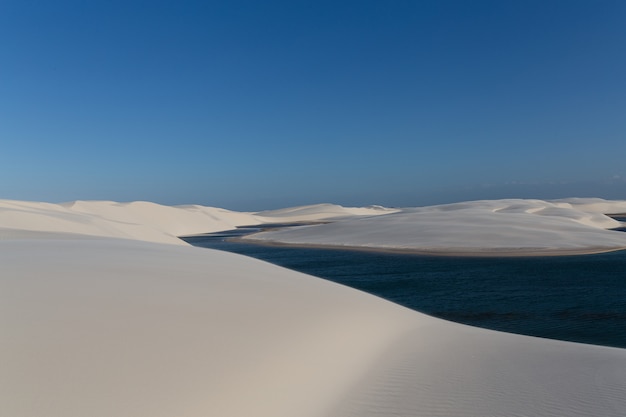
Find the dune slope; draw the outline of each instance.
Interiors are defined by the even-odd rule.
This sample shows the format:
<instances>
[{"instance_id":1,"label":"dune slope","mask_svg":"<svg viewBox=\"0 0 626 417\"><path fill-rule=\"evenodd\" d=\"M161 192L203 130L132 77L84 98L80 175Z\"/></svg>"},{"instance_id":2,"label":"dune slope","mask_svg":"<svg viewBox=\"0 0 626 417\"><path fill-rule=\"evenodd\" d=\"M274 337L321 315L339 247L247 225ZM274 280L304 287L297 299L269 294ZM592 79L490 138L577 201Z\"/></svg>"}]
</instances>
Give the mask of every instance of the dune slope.
<instances>
[{"instance_id":1,"label":"dune slope","mask_svg":"<svg viewBox=\"0 0 626 417\"><path fill-rule=\"evenodd\" d=\"M626 416L626 350L540 339L473 328L432 318L358 291L246 257L188 246L149 242L133 204L116 207L114 217L107 202L75 211L64 206L12 202L12 210L0 212L0 365L0 414L15 417L139 417L272 417L485 416ZM161 213L163 217L149 219L148 230L164 232L153 236L156 241L180 227L168 213L148 205L150 213ZM139 240L117 235L126 223L133 224ZM69 225L70 233L58 232L62 225ZM198 230L208 225L198 217ZM107 226L113 237L104 237Z\"/></svg>"},{"instance_id":2,"label":"dune slope","mask_svg":"<svg viewBox=\"0 0 626 417\"><path fill-rule=\"evenodd\" d=\"M331 223L264 232L245 237L249 241L377 249L406 250L425 253L459 255L548 255L599 252L626 248L626 234L606 229L621 227L621 223L604 215L600 210L619 210L626 205L622 202L610 202L606 201L572 204L564 201L552 202L537 200L494 200L405 209L394 213L373 217L350 218Z\"/></svg>"}]
</instances>

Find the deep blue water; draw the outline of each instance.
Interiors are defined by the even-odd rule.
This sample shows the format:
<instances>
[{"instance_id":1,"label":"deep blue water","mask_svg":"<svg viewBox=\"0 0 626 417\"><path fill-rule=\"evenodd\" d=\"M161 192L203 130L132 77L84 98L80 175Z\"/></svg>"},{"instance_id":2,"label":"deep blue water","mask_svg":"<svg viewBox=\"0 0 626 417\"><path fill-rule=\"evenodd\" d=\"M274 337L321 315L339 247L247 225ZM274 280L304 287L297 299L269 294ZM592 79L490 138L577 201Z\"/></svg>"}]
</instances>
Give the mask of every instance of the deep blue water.
<instances>
[{"instance_id":1,"label":"deep blue water","mask_svg":"<svg viewBox=\"0 0 626 417\"><path fill-rule=\"evenodd\" d=\"M368 292L421 312L438 317L475 326L521 334L586 343L626 348L626 251L580 256L509 258L485 258L443 257L328 249L295 248L231 242L227 238L248 233L256 229L251 228L202 236L184 238L193 245L239 253L330 280Z\"/></svg>"}]
</instances>

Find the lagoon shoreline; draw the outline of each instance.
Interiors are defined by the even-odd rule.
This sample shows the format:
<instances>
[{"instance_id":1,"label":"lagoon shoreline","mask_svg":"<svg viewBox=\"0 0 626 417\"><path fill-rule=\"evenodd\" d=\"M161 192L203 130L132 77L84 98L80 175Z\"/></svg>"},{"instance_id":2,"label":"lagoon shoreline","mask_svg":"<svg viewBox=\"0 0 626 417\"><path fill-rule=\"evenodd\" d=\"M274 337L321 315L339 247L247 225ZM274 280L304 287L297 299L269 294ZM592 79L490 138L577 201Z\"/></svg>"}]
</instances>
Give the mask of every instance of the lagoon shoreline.
<instances>
[{"instance_id":1,"label":"lagoon shoreline","mask_svg":"<svg viewBox=\"0 0 626 417\"><path fill-rule=\"evenodd\" d=\"M485 249L480 251L472 250L438 249L399 248L395 247L389 248L383 247L322 244L296 243L263 240L254 238L254 233L245 237L228 238L229 241L243 243L269 246L292 247L318 249L341 250L388 253L414 255L452 257L474 257L487 258L510 257L535 257L568 256L588 255L626 250L626 246L622 247L612 247L606 248L598 247L594 247L571 249L561 249L539 248L534 249L526 248L505 248L501 249L493 248Z\"/></svg>"},{"instance_id":2,"label":"lagoon shoreline","mask_svg":"<svg viewBox=\"0 0 626 417\"><path fill-rule=\"evenodd\" d=\"M376 225L376 218L401 223L416 212L321 205L269 213L242 213L202 206L167 207L147 202L122 203L99 201L58 204L1 200L0 205L0 327L4 335L0 350L0 409L13 417L135 417L142 414L154 417L242 417L377 417L381 415L480 417L487 415L523 415L534 417L550 415L622 417L626 412L626 350L530 337L471 327L431 317L357 290L240 255L192 247L175 236L231 229L237 225L270 223L282 216L283 221L328 219L333 222L309 228L328 228ZM465 204L434 209L438 214L461 209L480 214L473 230L484 231L485 219L511 219L553 227L550 236L568 236L583 244L608 238L616 244L626 235L602 229L614 223L601 214L577 209L571 204L516 200ZM406 228L387 228L400 239ZM604 206L626 206L626 202L604 202Z\"/></svg>"}]
</instances>

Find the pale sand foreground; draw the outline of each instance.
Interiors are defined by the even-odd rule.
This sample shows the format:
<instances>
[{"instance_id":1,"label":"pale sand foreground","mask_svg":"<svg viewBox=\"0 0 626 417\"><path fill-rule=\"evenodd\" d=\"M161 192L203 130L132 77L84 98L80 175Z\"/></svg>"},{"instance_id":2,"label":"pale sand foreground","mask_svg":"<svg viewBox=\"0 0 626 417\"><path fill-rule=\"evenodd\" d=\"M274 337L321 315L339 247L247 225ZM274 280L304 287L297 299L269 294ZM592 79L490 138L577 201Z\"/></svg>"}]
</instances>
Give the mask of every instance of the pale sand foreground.
<instances>
[{"instance_id":1,"label":"pale sand foreground","mask_svg":"<svg viewBox=\"0 0 626 417\"><path fill-rule=\"evenodd\" d=\"M130 214L111 203L97 203L73 219L71 212L34 203L17 205L25 211L15 213L16 202L1 202L0 207L0 325L0 415L15 417L137 417L175 417L412 416L626 416L626 350L546 340L473 328L432 318L349 288L238 255L179 245L146 242L151 236L162 241L170 232L157 233L158 223L176 220L150 219L151 226L143 226L136 206ZM25 213L29 220L50 229L59 218L73 233L37 232L30 222L15 223ZM103 238L105 227L126 238ZM184 224L162 226L189 230L196 219ZM162 209L150 206L139 209L155 213ZM100 236L89 236L85 229L97 230ZM127 227L136 237L128 238Z\"/></svg>"}]
</instances>

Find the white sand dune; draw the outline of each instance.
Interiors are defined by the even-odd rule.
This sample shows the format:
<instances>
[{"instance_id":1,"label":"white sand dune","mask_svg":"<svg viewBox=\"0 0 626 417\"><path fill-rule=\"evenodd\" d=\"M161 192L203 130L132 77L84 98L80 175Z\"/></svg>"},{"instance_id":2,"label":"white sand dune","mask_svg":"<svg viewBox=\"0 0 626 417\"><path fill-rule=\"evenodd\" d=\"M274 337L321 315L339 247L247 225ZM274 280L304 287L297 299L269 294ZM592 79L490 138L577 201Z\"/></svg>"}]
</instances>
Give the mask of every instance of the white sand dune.
<instances>
[{"instance_id":1,"label":"white sand dune","mask_svg":"<svg viewBox=\"0 0 626 417\"><path fill-rule=\"evenodd\" d=\"M611 202L604 200L557 201L527 200L506 200L480 201L407 209L376 217L351 218L326 224L263 232L245 237L250 240L278 243L381 249L406 250L437 254L494 255L546 255L570 253L587 253L622 249L626 248L626 234L606 229L621 227L621 223L603 214L602 211L618 212L626 207L626 202Z\"/></svg>"},{"instance_id":2,"label":"white sand dune","mask_svg":"<svg viewBox=\"0 0 626 417\"><path fill-rule=\"evenodd\" d=\"M569 199L549 200L554 203L566 207L572 207L581 210L581 211L592 212L607 214L626 214L626 201L614 201L597 198L567 198Z\"/></svg>"},{"instance_id":3,"label":"white sand dune","mask_svg":"<svg viewBox=\"0 0 626 417\"><path fill-rule=\"evenodd\" d=\"M178 231L197 233L255 219L254 214L240 214L192 206L172 211L146 203L89 202L61 205L1 201L0 212L0 415L15 417L207 417L236 417L519 416L626 416L626 350L547 340L484 330L439 320L342 286L242 256L183 245L160 244ZM576 216L568 221L585 227Z\"/></svg>"},{"instance_id":4,"label":"white sand dune","mask_svg":"<svg viewBox=\"0 0 626 417\"><path fill-rule=\"evenodd\" d=\"M259 212L255 213L257 217L268 223L279 221L284 222L330 220L334 220L348 217L363 216L373 216L392 213L400 211L396 209L387 208L380 206L358 207L345 207L333 204L317 204L315 205L301 206L275 210Z\"/></svg>"},{"instance_id":5,"label":"white sand dune","mask_svg":"<svg viewBox=\"0 0 626 417\"><path fill-rule=\"evenodd\" d=\"M107 237L115 237L181 245L185 243L176 237L187 233L212 232L234 228L241 214L237 213L231 217L226 213L213 214L216 209L206 207L202 210L170 207L145 202L121 203L106 201L80 201L63 204L53 204L0 200L0 240L5 234L3 228L31 231L58 232Z\"/></svg>"},{"instance_id":6,"label":"white sand dune","mask_svg":"<svg viewBox=\"0 0 626 417\"><path fill-rule=\"evenodd\" d=\"M79 234L92 236L115 237L154 242L186 245L178 236L207 233L233 229L239 226L278 222L317 221L332 218L351 217L386 214L395 210L378 207L366 208L346 208L341 206L326 204L255 213L236 212L218 208L195 205L177 206L171 207L148 202L139 202L121 203L109 201L80 201L58 204L4 200L0 200L0 239L9 235L8 229L14 230L10 236L17 237L17 230L41 232L57 232Z\"/></svg>"}]
</instances>

